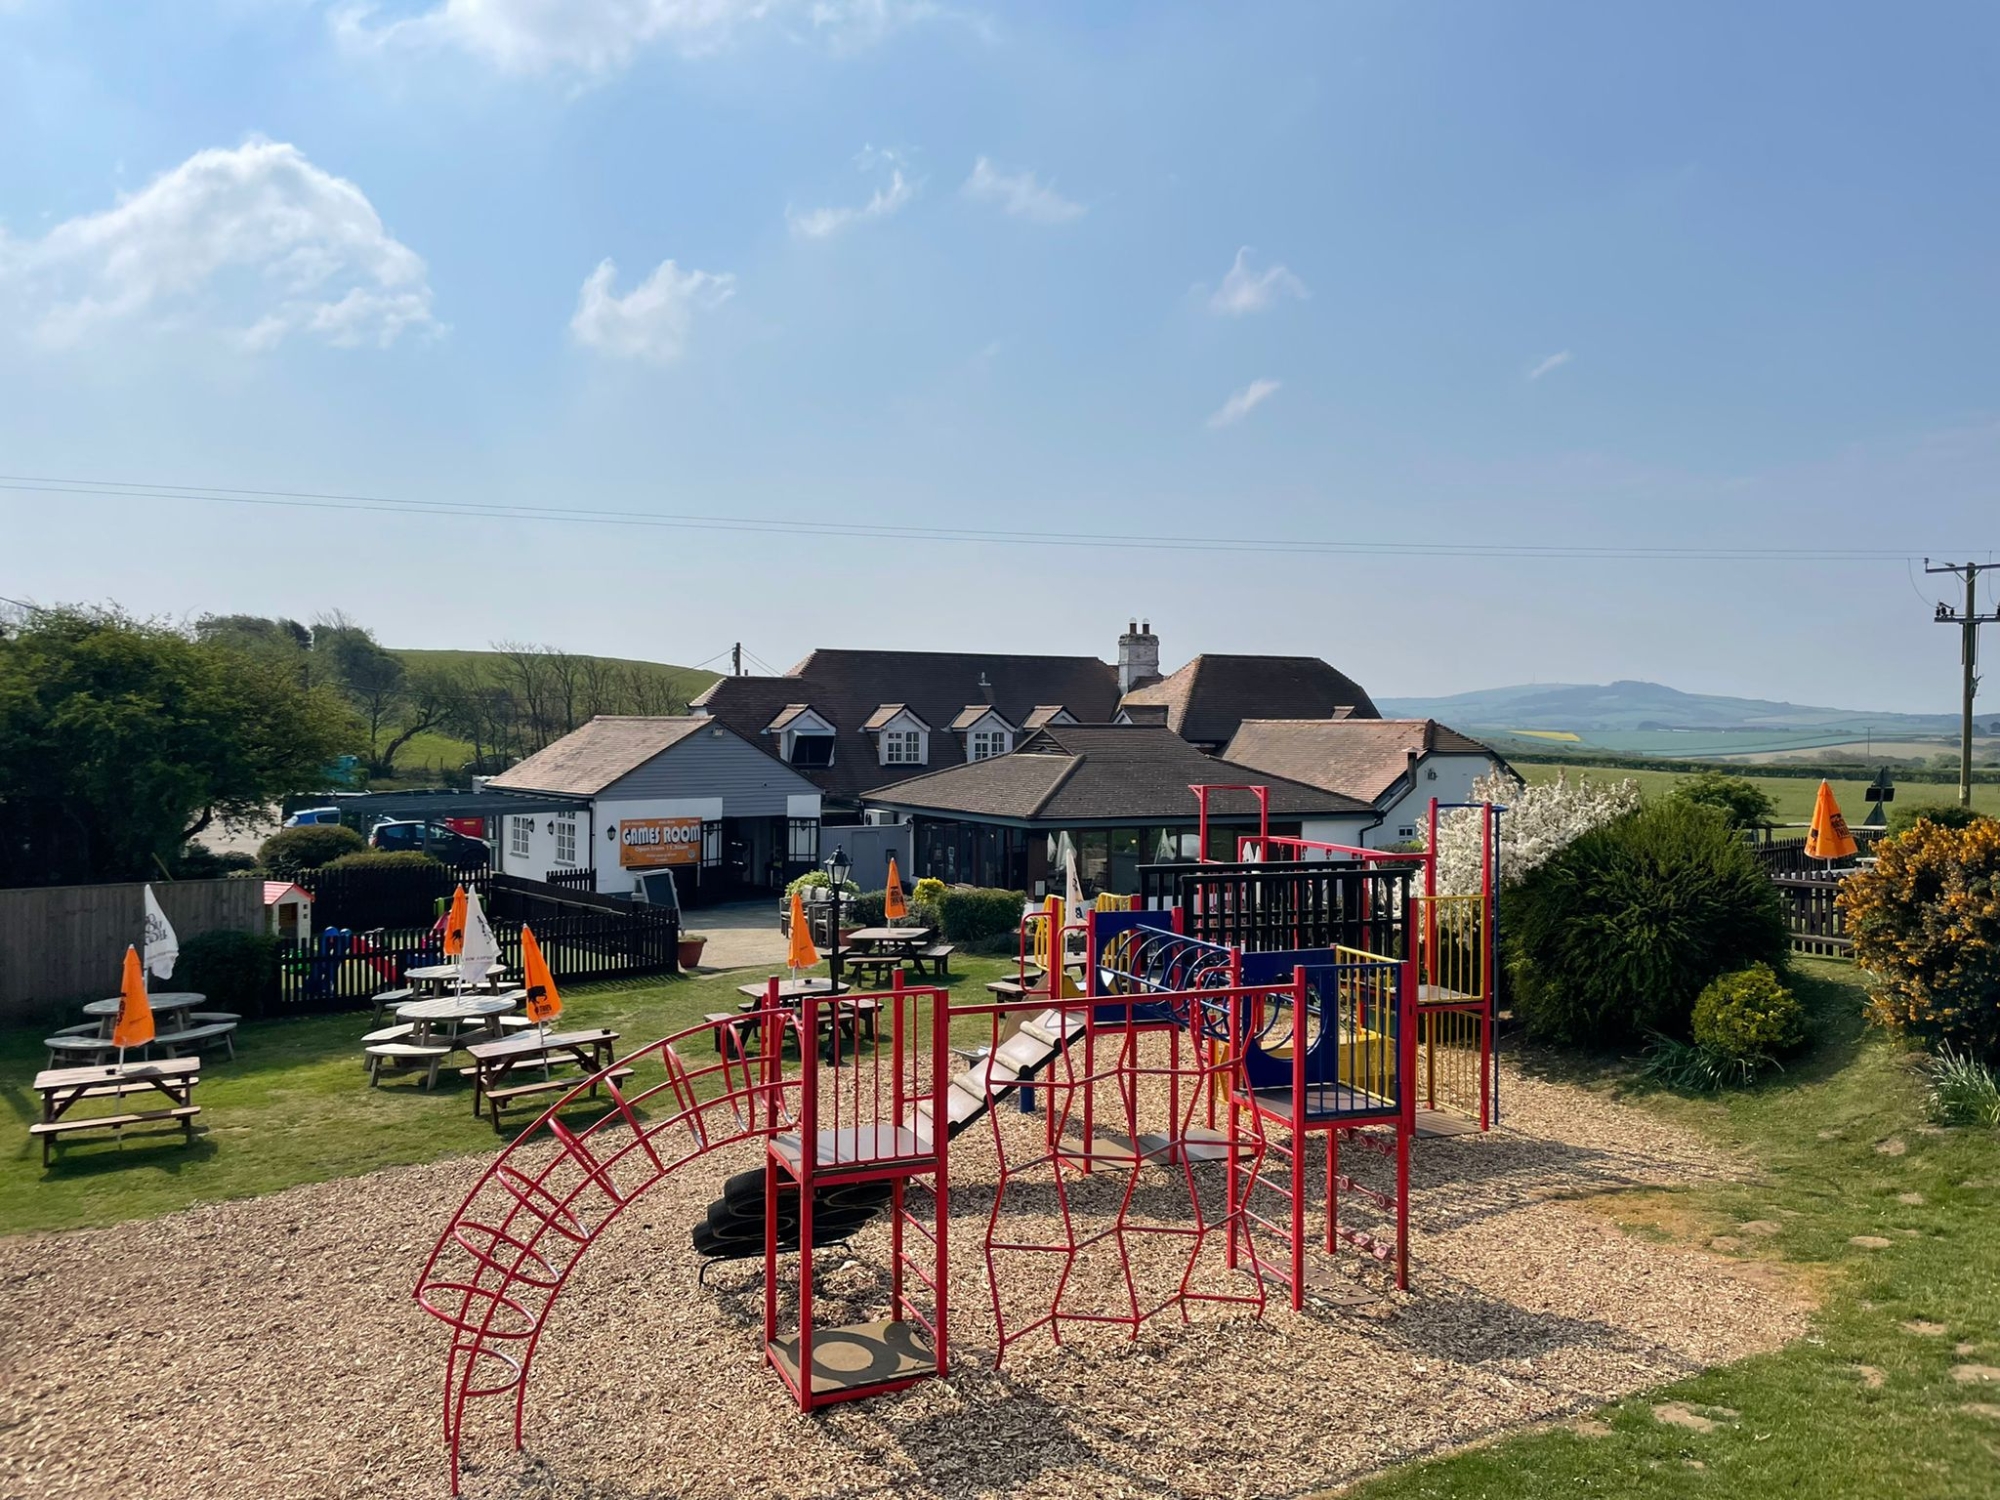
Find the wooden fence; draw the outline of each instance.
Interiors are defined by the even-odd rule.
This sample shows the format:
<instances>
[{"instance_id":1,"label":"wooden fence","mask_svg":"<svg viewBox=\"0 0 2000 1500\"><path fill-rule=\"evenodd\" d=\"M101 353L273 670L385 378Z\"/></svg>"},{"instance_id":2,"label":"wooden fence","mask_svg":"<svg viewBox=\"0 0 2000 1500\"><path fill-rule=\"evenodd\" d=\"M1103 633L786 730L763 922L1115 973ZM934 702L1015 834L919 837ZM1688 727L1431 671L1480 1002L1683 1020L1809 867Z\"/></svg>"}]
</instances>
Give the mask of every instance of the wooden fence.
<instances>
[{"instance_id":1,"label":"wooden fence","mask_svg":"<svg viewBox=\"0 0 2000 1500\"><path fill-rule=\"evenodd\" d=\"M77 1001L108 997L117 991L125 947L142 940L143 882L0 890L0 1025L20 1024L70 1010ZM161 906L182 942L210 931L262 931L266 921L260 881L238 878L154 883Z\"/></svg>"},{"instance_id":2,"label":"wooden fence","mask_svg":"<svg viewBox=\"0 0 2000 1500\"><path fill-rule=\"evenodd\" d=\"M544 882L565 889L594 893L597 889L597 872L593 869L580 869L554 870L545 873Z\"/></svg>"},{"instance_id":3,"label":"wooden fence","mask_svg":"<svg viewBox=\"0 0 2000 1500\"><path fill-rule=\"evenodd\" d=\"M1768 841L1751 847L1771 878L1785 906L1790 934L1790 947L1793 952L1825 957L1850 958L1851 944L1836 898L1841 883L1853 869L1829 870L1827 862L1806 857L1804 838ZM1879 830L1866 829L1855 831L1865 854Z\"/></svg>"}]
</instances>

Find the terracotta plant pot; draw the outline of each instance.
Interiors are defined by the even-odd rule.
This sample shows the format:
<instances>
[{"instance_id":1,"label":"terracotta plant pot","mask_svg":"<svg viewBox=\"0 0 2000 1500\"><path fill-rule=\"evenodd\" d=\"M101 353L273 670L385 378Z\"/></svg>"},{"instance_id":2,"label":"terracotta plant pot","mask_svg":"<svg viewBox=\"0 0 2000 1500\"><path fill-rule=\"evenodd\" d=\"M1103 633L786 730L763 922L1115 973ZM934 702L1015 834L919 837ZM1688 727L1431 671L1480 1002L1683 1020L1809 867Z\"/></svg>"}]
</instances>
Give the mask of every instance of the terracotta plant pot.
<instances>
[{"instance_id":1,"label":"terracotta plant pot","mask_svg":"<svg viewBox=\"0 0 2000 1500\"><path fill-rule=\"evenodd\" d=\"M707 940L705 936L683 937L678 941L678 962L682 969L691 969L699 965Z\"/></svg>"}]
</instances>

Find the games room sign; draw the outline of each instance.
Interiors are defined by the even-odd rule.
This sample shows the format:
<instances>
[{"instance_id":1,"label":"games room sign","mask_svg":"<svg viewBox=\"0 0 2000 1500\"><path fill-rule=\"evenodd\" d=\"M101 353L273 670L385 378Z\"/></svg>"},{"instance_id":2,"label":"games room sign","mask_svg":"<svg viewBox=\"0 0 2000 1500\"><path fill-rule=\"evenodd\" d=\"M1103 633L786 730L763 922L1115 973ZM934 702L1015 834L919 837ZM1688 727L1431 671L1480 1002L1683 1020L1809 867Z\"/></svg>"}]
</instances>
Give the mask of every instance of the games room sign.
<instances>
[{"instance_id":1,"label":"games room sign","mask_svg":"<svg viewBox=\"0 0 2000 1500\"><path fill-rule=\"evenodd\" d=\"M621 868L636 869L699 864L703 824L699 817L688 818L628 819L621 822L618 835Z\"/></svg>"}]
</instances>

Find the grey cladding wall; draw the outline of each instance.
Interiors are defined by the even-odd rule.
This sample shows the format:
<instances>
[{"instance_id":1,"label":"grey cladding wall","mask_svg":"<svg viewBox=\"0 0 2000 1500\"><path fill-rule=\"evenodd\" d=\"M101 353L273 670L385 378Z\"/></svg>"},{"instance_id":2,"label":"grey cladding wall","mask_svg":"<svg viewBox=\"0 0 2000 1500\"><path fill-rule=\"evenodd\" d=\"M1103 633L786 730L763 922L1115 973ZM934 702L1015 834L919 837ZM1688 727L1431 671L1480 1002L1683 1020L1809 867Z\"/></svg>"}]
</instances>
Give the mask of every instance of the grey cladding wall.
<instances>
[{"instance_id":1,"label":"grey cladding wall","mask_svg":"<svg viewBox=\"0 0 2000 1500\"><path fill-rule=\"evenodd\" d=\"M599 795L603 800L719 796L725 799L724 816L785 816L788 796L818 793L811 782L720 724L679 741L649 762L621 778Z\"/></svg>"}]
</instances>

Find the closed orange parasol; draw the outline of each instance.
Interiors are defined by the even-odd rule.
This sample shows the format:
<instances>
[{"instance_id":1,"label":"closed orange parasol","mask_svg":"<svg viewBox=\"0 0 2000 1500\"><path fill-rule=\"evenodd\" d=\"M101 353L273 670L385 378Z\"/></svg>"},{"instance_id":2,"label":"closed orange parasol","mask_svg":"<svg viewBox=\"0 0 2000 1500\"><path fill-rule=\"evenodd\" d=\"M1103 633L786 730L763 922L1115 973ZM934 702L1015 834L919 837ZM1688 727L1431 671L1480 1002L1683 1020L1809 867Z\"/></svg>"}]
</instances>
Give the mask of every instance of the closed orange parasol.
<instances>
[{"instance_id":1,"label":"closed orange parasol","mask_svg":"<svg viewBox=\"0 0 2000 1500\"><path fill-rule=\"evenodd\" d=\"M883 907L885 920L892 921L909 916L909 911L902 887L897 861L893 854L889 857Z\"/></svg>"},{"instance_id":2,"label":"closed orange parasol","mask_svg":"<svg viewBox=\"0 0 2000 1500\"><path fill-rule=\"evenodd\" d=\"M1852 856L1858 847L1836 802L1829 783L1823 779L1819 786L1811 822L1806 838L1805 851L1807 857L1829 861Z\"/></svg>"},{"instance_id":3,"label":"closed orange parasol","mask_svg":"<svg viewBox=\"0 0 2000 1500\"><path fill-rule=\"evenodd\" d=\"M468 903L467 892L463 885L458 885L455 889L446 923L443 945L443 954L448 959L457 960L463 953L468 914Z\"/></svg>"},{"instance_id":4,"label":"closed orange parasol","mask_svg":"<svg viewBox=\"0 0 2000 1500\"><path fill-rule=\"evenodd\" d=\"M522 959L526 992L525 1016L541 1027L561 1014L562 1003L547 963L530 927L522 927Z\"/></svg>"},{"instance_id":5,"label":"closed orange parasol","mask_svg":"<svg viewBox=\"0 0 2000 1500\"><path fill-rule=\"evenodd\" d=\"M795 972L814 967L820 962L819 955L812 941L806 916L802 891L794 891L792 898L787 966Z\"/></svg>"},{"instance_id":6,"label":"closed orange parasol","mask_svg":"<svg viewBox=\"0 0 2000 1500\"><path fill-rule=\"evenodd\" d=\"M155 1035L155 1025L147 994L142 963L136 948L129 945L123 967L120 1004L111 1039L122 1055L124 1049L141 1046L151 1041Z\"/></svg>"}]
</instances>

